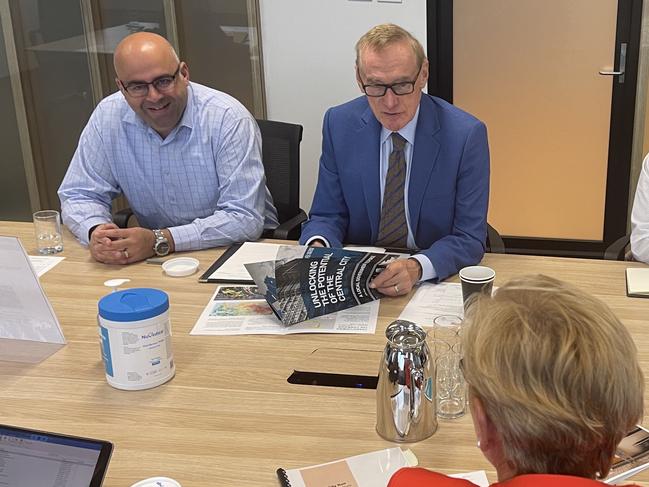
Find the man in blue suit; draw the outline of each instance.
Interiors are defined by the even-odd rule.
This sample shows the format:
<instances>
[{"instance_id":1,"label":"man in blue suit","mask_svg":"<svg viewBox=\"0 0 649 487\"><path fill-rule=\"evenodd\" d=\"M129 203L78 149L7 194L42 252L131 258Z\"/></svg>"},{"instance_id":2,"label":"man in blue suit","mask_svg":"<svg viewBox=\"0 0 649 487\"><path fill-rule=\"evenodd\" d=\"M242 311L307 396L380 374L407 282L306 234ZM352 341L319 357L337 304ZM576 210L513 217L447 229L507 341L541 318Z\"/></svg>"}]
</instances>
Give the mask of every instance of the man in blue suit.
<instances>
[{"instance_id":1,"label":"man in blue suit","mask_svg":"<svg viewBox=\"0 0 649 487\"><path fill-rule=\"evenodd\" d=\"M388 295L406 294L420 280L440 281L455 273L464 266L478 264L485 251L489 186L489 152L485 125L474 117L440 99L421 93L428 80L428 64L422 46L410 33L392 23L373 27L356 44L356 76L359 87L366 95L328 110L323 121L323 139L318 181L309 218L302 229L301 244L341 247L345 243L409 248L417 251L412 257L395 261L373 280L371 286Z\"/></svg>"}]
</instances>

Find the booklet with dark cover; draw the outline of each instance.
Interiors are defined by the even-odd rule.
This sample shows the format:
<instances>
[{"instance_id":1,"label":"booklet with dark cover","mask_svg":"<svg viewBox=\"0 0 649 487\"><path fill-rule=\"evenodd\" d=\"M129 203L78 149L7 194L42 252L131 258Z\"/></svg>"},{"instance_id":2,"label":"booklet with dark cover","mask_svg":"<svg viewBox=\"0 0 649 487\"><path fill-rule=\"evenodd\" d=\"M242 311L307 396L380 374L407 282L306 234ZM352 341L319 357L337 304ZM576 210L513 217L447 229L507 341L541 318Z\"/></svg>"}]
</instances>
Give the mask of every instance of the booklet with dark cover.
<instances>
[{"instance_id":1,"label":"booklet with dark cover","mask_svg":"<svg viewBox=\"0 0 649 487\"><path fill-rule=\"evenodd\" d=\"M248 264L244 265L277 316L284 325L292 325L313 318L348 308L381 298L382 294L368 286L371 280L390 263L403 256L399 254L389 254L361 252L342 249L296 246L281 246L278 251L276 260Z\"/></svg>"}]
</instances>

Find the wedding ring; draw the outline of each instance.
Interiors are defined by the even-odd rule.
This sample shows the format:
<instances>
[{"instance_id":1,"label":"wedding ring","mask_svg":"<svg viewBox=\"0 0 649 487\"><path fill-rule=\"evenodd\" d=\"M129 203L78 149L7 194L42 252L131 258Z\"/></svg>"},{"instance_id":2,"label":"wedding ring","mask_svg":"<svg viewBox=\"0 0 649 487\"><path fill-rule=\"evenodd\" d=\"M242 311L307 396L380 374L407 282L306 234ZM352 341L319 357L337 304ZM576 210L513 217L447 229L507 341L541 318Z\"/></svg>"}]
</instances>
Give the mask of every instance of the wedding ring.
<instances>
[{"instance_id":1,"label":"wedding ring","mask_svg":"<svg viewBox=\"0 0 649 487\"><path fill-rule=\"evenodd\" d=\"M397 284L396 284L393 286L396 294L399 294L399 288Z\"/></svg>"},{"instance_id":2,"label":"wedding ring","mask_svg":"<svg viewBox=\"0 0 649 487\"><path fill-rule=\"evenodd\" d=\"M123 249L123 251L122 251L125 258L128 259L129 257L129 255L127 249Z\"/></svg>"}]
</instances>

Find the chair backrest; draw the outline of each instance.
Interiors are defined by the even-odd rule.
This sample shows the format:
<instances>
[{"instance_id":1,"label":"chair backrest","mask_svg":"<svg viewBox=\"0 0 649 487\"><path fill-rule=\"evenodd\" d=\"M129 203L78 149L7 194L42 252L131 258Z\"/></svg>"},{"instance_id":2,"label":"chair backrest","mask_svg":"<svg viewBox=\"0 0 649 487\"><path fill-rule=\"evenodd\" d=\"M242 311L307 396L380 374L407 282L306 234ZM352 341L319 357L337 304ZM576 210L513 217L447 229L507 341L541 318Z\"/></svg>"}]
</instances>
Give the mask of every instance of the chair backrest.
<instances>
[{"instance_id":1,"label":"chair backrest","mask_svg":"<svg viewBox=\"0 0 649 487\"><path fill-rule=\"evenodd\" d=\"M262 156L265 172L267 185L278 212L279 222L281 223L293 217L301 211L299 204L300 170L300 144L302 139L303 127L300 125L268 120L257 120L262 135Z\"/></svg>"},{"instance_id":2,"label":"chair backrest","mask_svg":"<svg viewBox=\"0 0 649 487\"><path fill-rule=\"evenodd\" d=\"M487 243L486 241L487 252L494 253L506 253L504 242L498 231L487 222Z\"/></svg>"}]
</instances>

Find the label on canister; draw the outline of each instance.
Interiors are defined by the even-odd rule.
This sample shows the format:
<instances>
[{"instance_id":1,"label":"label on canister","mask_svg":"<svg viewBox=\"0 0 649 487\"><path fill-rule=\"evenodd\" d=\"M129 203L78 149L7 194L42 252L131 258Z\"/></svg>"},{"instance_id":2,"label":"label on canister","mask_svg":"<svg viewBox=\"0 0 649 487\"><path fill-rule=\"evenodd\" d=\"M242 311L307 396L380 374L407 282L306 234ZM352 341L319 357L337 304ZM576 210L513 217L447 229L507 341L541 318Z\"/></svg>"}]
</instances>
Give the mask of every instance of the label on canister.
<instances>
[{"instance_id":1,"label":"label on canister","mask_svg":"<svg viewBox=\"0 0 649 487\"><path fill-rule=\"evenodd\" d=\"M151 388L166 382L174 376L175 370L171 341L170 324L168 312L168 296L163 291L143 288L126 290L110 294L99 301L99 333L107 383L117 388L131 390Z\"/></svg>"}]
</instances>

